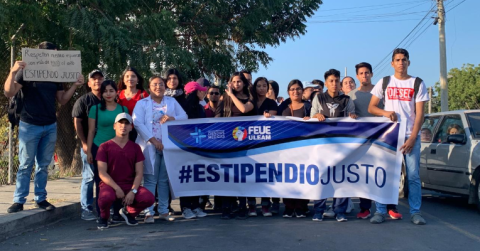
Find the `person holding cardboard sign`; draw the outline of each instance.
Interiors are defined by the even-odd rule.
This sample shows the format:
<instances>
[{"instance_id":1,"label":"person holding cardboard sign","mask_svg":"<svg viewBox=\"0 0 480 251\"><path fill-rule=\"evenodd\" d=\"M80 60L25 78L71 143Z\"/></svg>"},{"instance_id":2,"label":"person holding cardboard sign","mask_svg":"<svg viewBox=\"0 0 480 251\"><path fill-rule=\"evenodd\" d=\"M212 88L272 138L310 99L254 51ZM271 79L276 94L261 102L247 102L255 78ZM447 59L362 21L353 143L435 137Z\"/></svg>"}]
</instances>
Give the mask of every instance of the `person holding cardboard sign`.
<instances>
[{"instance_id":1,"label":"person holding cardboard sign","mask_svg":"<svg viewBox=\"0 0 480 251\"><path fill-rule=\"evenodd\" d=\"M24 94L21 102L23 105L20 113L19 132L19 160L20 162L16 180L16 187L14 195L14 204L8 208L7 213L13 213L18 212L23 210L23 206L29 193L30 178L31 170L35 161L36 169L34 182L35 188L35 205L40 208L50 211L56 208L47 201L47 194L46 187L48 176L48 167L54 154L57 134L56 113L56 100L62 105L67 103L75 92L76 88L84 84L84 78L80 73L76 82L65 92L61 83L33 81L25 81L23 77L23 69L28 68L24 61L17 61L11 69L4 86L4 93L6 97L11 98L15 96L20 90ZM40 49L56 50L58 48L53 43L47 42L43 42L37 47Z\"/></svg>"}]
</instances>

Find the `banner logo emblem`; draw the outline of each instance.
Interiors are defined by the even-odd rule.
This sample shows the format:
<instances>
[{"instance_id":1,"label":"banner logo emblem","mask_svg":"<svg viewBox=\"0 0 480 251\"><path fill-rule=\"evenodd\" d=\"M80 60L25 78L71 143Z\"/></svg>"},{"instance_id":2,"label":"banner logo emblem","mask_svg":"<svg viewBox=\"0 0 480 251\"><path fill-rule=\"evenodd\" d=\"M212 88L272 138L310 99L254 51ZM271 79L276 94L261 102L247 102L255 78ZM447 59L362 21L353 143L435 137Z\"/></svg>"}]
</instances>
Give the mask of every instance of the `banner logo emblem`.
<instances>
[{"instance_id":1,"label":"banner logo emblem","mask_svg":"<svg viewBox=\"0 0 480 251\"><path fill-rule=\"evenodd\" d=\"M232 135L235 140L240 142L246 139L248 135L247 131L244 127L240 126L238 126L233 130Z\"/></svg>"}]
</instances>

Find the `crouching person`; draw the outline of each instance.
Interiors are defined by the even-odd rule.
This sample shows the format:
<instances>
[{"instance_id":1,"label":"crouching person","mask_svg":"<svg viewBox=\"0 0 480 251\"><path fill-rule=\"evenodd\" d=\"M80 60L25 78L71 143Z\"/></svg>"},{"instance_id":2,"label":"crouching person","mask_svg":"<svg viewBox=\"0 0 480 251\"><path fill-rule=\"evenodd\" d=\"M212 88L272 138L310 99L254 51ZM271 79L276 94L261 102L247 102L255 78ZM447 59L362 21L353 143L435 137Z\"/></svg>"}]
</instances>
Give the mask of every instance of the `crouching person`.
<instances>
[{"instance_id":1,"label":"crouching person","mask_svg":"<svg viewBox=\"0 0 480 251\"><path fill-rule=\"evenodd\" d=\"M114 125L113 126L116 134L114 138L100 145L96 158L98 164L99 174L101 181L98 202L100 209L100 217L98 221L98 229L104 229L108 228L108 220L110 216L110 209L113 203L117 200L121 200L124 206L120 211L120 214L125 220L128 225L139 225L135 218L139 213L154 203L154 197L152 193L140 185L143 178L143 166L144 156L139 145L129 140L129 133L132 129L132 119L130 115L126 113L121 113L116 116Z\"/></svg>"}]
</instances>

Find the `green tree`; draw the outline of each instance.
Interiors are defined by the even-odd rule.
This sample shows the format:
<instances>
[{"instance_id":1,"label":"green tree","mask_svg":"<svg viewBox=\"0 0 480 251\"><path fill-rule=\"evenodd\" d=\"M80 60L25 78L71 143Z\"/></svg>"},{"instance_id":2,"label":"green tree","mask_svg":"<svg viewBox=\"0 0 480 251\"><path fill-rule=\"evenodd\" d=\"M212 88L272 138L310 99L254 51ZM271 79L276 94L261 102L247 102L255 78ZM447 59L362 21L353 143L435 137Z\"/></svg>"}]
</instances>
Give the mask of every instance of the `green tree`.
<instances>
[{"instance_id":1,"label":"green tree","mask_svg":"<svg viewBox=\"0 0 480 251\"><path fill-rule=\"evenodd\" d=\"M215 76L225 80L234 71L244 69L255 71L262 65L267 66L273 59L263 50L266 46L277 46L289 39L294 39L306 33L306 18L312 16L322 3L322 0L187 0L13 0L0 0L0 46L9 47L11 37L22 23L26 26L17 39L19 47L33 47L46 40L56 43L61 49L78 50L82 51L82 63L84 74L93 69L100 68L107 72L109 78L116 80L127 65L133 66L146 76L174 67L180 70L186 79L195 79L201 76ZM56 150L62 168L73 166L75 171L79 170L78 151L75 158L72 153L75 149L73 127L70 113L73 101L58 110L59 124L59 143ZM9 67L0 64L0 70L6 75Z\"/></svg>"},{"instance_id":2,"label":"green tree","mask_svg":"<svg viewBox=\"0 0 480 251\"><path fill-rule=\"evenodd\" d=\"M448 96L449 110L476 109L480 109L480 65L476 66L472 64L463 65L461 69L455 68L450 69L449 73L448 82ZM438 96L438 102L435 107L436 111L440 111L440 103L439 101L441 96L440 85L438 82L435 85L435 91ZM433 105L432 108L433 111Z\"/></svg>"}]
</instances>

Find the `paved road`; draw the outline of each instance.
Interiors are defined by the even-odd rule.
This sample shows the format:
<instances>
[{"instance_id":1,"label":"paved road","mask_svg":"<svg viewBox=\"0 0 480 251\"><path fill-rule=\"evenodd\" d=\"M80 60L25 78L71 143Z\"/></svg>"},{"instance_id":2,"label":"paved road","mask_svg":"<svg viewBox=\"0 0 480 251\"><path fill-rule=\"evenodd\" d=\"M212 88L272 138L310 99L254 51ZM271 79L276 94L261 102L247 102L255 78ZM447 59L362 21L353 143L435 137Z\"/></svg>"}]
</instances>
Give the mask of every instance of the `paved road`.
<instances>
[{"instance_id":1,"label":"paved road","mask_svg":"<svg viewBox=\"0 0 480 251\"><path fill-rule=\"evenodd\" d=\"M354 200L356 204L356 211L348 216L349 222L341 223L331 220L321 222L313 222L310 218L296 219L285 219L278 216L266 218L262 217L250 218L246 220L221 220L218 215L213 215L197 220L184 220L180 218L171 223L157 221L154 225L141 225L134 227L122 225L101 231L97 230L95 222L85 222L76 217L70 220L65 220L42 229L0 242L1 250L9 251L40 250L172 250L180 251L185 250L295 250L453 250L480 250L480 216L473 207L466 204L463 199L449 198L423 198L423 213L429 224L422 226L416 226L409 222L407 200L401 199L398 210L405 215L403 220L396 221L390 220L380 225L372 225L368 221L355 219L355 215L358 210L358 200Z\"/></svg>"}]
</instances>

